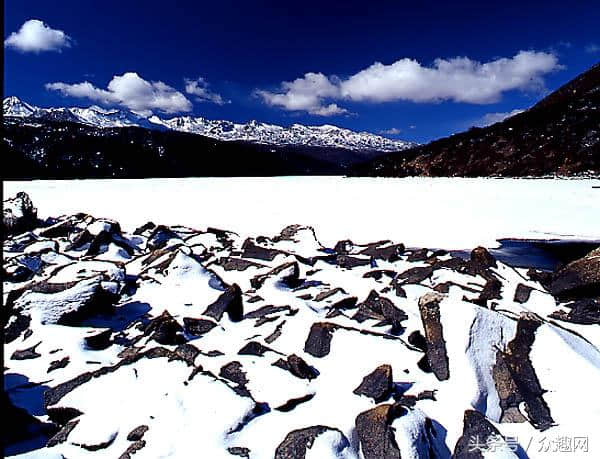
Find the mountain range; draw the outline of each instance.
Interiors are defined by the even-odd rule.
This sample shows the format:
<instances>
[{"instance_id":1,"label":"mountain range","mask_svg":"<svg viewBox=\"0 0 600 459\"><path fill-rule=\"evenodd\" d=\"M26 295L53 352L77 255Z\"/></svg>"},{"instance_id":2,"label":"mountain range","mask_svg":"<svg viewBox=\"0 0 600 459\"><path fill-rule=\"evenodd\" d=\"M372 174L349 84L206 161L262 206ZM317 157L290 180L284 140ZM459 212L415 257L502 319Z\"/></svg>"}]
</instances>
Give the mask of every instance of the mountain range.
<instances>
[{"instance_id":1,"label":"mountain range","mask_svg":"<svg viewBox=\"0 0 600 459\"><path fill-rule=\"evenodd\" d=\"M3 144L11 159L4 175L8 178L60 178L234 176L309 175L340 175L400 177L411 176L507 177L572 176L600 175L600 64L597 64L527 110L487 127L474 127L464 132L423 145L387 138L364 132L356 132L330 125L316 126L293 125L285 127L254 121L243 124L188 116L164 118L155 115L148 117L128 110L108 110L100 107L78 108L38 108L15 97L4 98Z\"/></svg>"},{"instance_id":2,"label":"mountain range","mask_svg":"<svg viewBox=\"0 0 600 459\"><path fill-rule=\"evenodd\" d=\"M401 140L394 140L367 132L357 132L331 125L311 126L296 124L286 127L251 120L247 123L236 123L224 120L210 120L203 117L182 116L169 118L162 118L157 115L146 117L131 110L107 109L96 106L86 108L72 107L42 108L31 105L14 96L3 99L3 116L19 118L25 120L45 120L75 122L99 128L138 127L153 129L164 129L202 135L211 138L224 141L241 141L271 145L296 145L350 149L356 151L368 151L389 152L407 149L417 144Z\"/></svg>"}]
</instances>

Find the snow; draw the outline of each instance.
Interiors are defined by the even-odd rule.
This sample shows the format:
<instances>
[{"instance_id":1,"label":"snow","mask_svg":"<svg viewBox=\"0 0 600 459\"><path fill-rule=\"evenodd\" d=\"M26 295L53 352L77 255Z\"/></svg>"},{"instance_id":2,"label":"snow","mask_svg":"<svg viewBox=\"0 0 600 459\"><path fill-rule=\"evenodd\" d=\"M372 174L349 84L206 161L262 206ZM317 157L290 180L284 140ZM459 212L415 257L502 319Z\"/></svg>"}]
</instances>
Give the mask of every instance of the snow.
<instances>
[{"instance_id":1,"label":"snow","mask_svg":"<svg viewBox=\"0 0 600 459\"><path fill-rule=\"evenodd\" d=\"M213 329L200 337L185 337L202 352L193 359L193 366L204 370L190 379L193 367L179 359L145 358L105 371L69 392L52 407L70 407L82 412L66 443L18 457L119 457L131 444L126 435L135 427L146 424L145 445L134 457L190 457L231 458L227 447L249 447L251 459L272 459L275 450L290 431L323 424L337 430L320 434L306 454L308 458L360 459L355 423L356 415L377 406L373 399L352 393L366 375L385 363L392 366L394 387L408 396L434 390L435 400L423 399L391 423L402 458L422 458L431 446L441 458L448 458L462 432L465 409L481 411L504 437L513 436L532 459L550 457L536 452L541 439L588 435L592 443L600 418L596 395L600 380L600 341L597 325L576 325L547 318L557 307L554 298L522 270L499 262L491 271L502 282L501 297L493 310L471 303L485 283L484 277L441 268L420 284L403 285L407 298L396 296L388 278L363 277L374 269L401 271L427 264L409 261L406 255L392 262L376 259L376 269L369 264L348 269L320 259L312 267L300 261L345 238L361 243L387 239L416 247L471 248L479 244L494 246L501 237L599 239L597 180L375 179L346 179L338 177L269 178L265 179L221 179L4 182L4 194L29 193L42 218L84 212L97 217L73 218L77 227L97 234L118 221L123 231L122 240L131 243L133 254L123 263L103 260L117 256L114 247L94 257L68 258L68 238L17 237L5 252L16 259L43 249L45 266L33 279L56 283L78 280L77 285L57 293L26 292L15 301L15 308L25 307L32 315L31 334L5 344L5 355L37 345L38 358L26 360L6 359L7 390L13 402L46 422L40 392L81 375L122 362L122 352L137 347L141 353L158 345L140 326L167 310L180 325L185 317L208 319L203 313L233 282L241 287L245 315L269 305L292 308L269 314L269 322L248 318L233 323L226 313ZM529 355L556 425L541 433L529 423L500 423L501 409L492 370L498 352L515 338L517 319L524 312L533 312L542 319ZM417 300L446 280L456 283L439 304L444 343L448 357L450 379L441 381L417 366L423 354L407 343L410 332L424 332ZM353 320L354 310L327 317L330 304L353 295L363 302L373 289L408 315L398 336L391 335L391 326ZM85 303L96 285L121 296L113 314L97 314L75 326L57 325L58 316ZM216 262L222 257L237 257L247 236L261 246L286 252L243 271L228 271ZM303 349L312 326L318 321L335 324L328 355L318 358ZM137 236L130 233L149 220L166 225L177 235L161 250L150 253L147 242L151 229ZM294 289L280 281L293 270L286 269L253 287L249 280L289 262L297 262L304 285ZM272 364L295 353L319 373L315 379L302 379ZM234 392L235 383L220 377L222 366L239 361L251 398ZM103 350L89 350L84 339L110 327L113 331L111 346ZM251 340L273 349L262 356L237 354ZM512 298L519 282L534 288L529 301L521 305ZM230 246L205 229L210 226L232 230ZM269 239L294 222L303 225L289 239ZM500 441L500 448L483 457L514 458L516 454ZM289 400L313 396L288 412L277 410ZM51 362L70 357L68 366L47 372ZM318 302L315 297L337 287L344 290ZM93 453L78 445L97 445L110 443ZM5 291L17 289L24 284L4 282ZM429 421L436 433L434 440L425 433ZM136 288L120 288L128 277ZM352 245L353 256L369 260ZM268 340L277 328L282 332L276 339ZM173 352L175 345L163 345Z\"/></svg>"},{"instance_id":2,"label":"snow","mask_svg":"<svg viewBox=\"0 0 600 459\"><path fill-rule=\"evenodd\" d=\"M130 231L154 218L157 223L203 228L209 226L228 229L245 236L278 234L283 227L290 224L310 225L316 229L320 241L329 248L341 239L350 239L358 243L386 239L402 242L407 246L452 249L472 248L477 245L496 247L500 238L600 240L600 180L410 178L398 179L325 177L277 177L273 178L211 178L3 182L4 195L13 195L20 190L28 192L42 217L84 212L117 220Z\"/></svg>"}]
</instances>

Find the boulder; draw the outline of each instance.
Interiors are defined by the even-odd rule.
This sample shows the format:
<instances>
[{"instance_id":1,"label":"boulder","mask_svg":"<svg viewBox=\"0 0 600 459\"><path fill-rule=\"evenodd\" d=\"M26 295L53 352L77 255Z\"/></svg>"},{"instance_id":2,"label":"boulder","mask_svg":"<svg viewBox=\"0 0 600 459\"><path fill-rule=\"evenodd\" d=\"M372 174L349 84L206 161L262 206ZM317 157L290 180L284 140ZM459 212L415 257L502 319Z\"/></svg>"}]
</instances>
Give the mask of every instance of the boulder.
<instances>
[{"instance_id":1,"label":"boulder","mask_svg":"<svg viewBox=\"0 0 600 459\"><path fill-rule=\"evenodd\" d=\"M521 304L525 303L529 300L531 292L534 289L521 283L519 283L516 288L513 301L514 301Z\"/></svg>"},{"instance_id":2,"label":"boulder","mask_svg":"<svg viewBox=\"0 0 600 459\"><path fill-rule=\"evenodd\" d=\"M185 342L185 338L183 335L183 328L170 314L166 309L161 315L151 320L144 329L144 334L151 337L155 341L164 345L177 345Z\"/></svg>"},{"instance_id":3,"label":"boulder","mask_svg":"<svg viewBox=\"0 0 600 459\"><path fill-rule=\"evenodd\" d=\"M9 235L22 233L38 226L37 211L27 193L23 192L19 192L14 198L3 201L3 233Z\"/></svg>"},{"instance_id":4,"label":"boulder","mask_svg":"<svg viewBox=\"0 0 600 459\"><path fill-rule=\"evenodd\" d=\"M294 354L293 355L288 356L286 360L282 359L277 360L273 365L288 371L293 375L299 378L311 380L316 378L320 373L313 367L308 364L300 357Z\"/></svg>"},{"instance_id":5,"label":"boulder","mask_svg":"<svg viewBox=\"0 0 600 459\"><path fill-rule=\"evenodd\" d=\"M449 378L449 365L442 325L440 321L440 316L439 303L445 296L436 292L432 292L424 295L419 299L419 308L424 330L427 345L426 352L427 360L431 369L439 381L446 380Z\"/></svg>"},{"instance_id":6,"label":"boulder","mask_svg":"<svg viewBox=\"0 0 600 459\"><path fill-rule=\"evenodd\" d=\"M230 320L234 322L242 321L243 315L243 306L242 293L240 288L237 284L233 284L226 289L226 291L221 294L216 301L207 307L203 314L213 318L218 321L222 319L224 313L227 312Z\"/></svg>"},{"instance_id":7,"label":"boulder","mask_svg":"<svg viewBox=\"0 0 600 459\"><path fill-rule=\"evenodd\" d=\"M391 425L394 419L398 417L406 410L402 407L385 404L376 407L361 413L356 417L355 424L361 451L364 459L401 459L400 451L395 438L395 432Z\"/></svg>"},{"instance_id":8,"label":"boulder","mask_svg":"<svg viewBox=\"0 0 600 459\"><path fill-rule=\"evenodd\" d=\"M576 260L559 269L553 274L551 283L549 285L549 291L556 297L560 299L569 299L600 298L600 248L597 248L582 258Z\"/></svg>"},{"instance_id":9,"label":"boulder","mask_svg":"<svg viewBox=\"0 0 600 459\"><path fill-rule=\"evenodd\" d=\"M54 324L73 325L78 323L82 319L91 315L110 311L119 297L116 291L117 283L104 283L99 276L95 278L87 279L75 283L36 285L21 294L14 302L14 309L20 313L29 315L44 324Z\"/></svg>"},{"instance_id":10,"label":"boulder","mask_svg":"<svg viewBox=\"0 0 600 459\"><path fill-rule=\"evenodd\" d=\"M218 325L214 322L206 319L199 319L187 317L183 317L183 323L184 329L187 334L194 336L201 336L207 333L211 330Z\"/></svg>"},{"instance_id":11,"label":"boulder","mask_svg":"<svg viewBox=\"0 0 600 459\"><path fill-rule=\"evenodd\" d=\"M374 319L380 321L381 325L387 324L392 325L392 333L402 330L401 322L409 318L405 312L398 308L387 298L378 294L374 289L369 294L366 300L358 305L358 310L352 318L360 323L368 319Z\"/></svg>"},{"instance_id":12,"label":"boulder","mask_svg":"<svg viewBox=\"0 0 600 459\"><path fill-rule=\"evenodd\" d=\"M516 459L517 455L513 453L498 430L488 421L484 415L477 411L473 410L466 410L464 414L463 427L463 431L462 435L457 442L452 457L454 459L483 459L489 457L496 457L495 452L500 457L508 459L512 457Z\"/></svg>"},{"instance_id":13,"label":"boulder","mask_svg":"<svg viewBox=\"0 0 600 459\"><path fill-rule=\"evenodd\" d=\"M479 270L485 270L492 267L497 268L497 263L494 257L489 252L486 248L480 246L474 249L473 249L470 255L470 261L472 266Z\"/></svg>"},{"instance_id":14,"label":"boulder","mask_svg":"<svg viewBox=\"0 0 600 459\"><path fill-rule=\"evenodd\" d=\"M333 333L337 327L335 324L323 322L319 322L312 325L303 350L314 357L323 357L329 354L332 337Z\"/></svg>"},{"instance_id":15,"label":"boulder","mask_svg":"<svg viewBox=\"0 0 600 459\"><path fill-rule=\"evenodd\" d=\"M600 301L591 299L583 299L565 305L569 310L568 312L562 311L556 311L549 315L549 317L563 321L584 325L600 324Z\"/></svg>"},{"instance_id":16,"label":"boulder","mask_svg":"<svg viewBox=\"0 0 600 459\"><path fill-rule=\"evenodd\" d=\"M321 425L318 425L292 431L288 433L283 441L277 447L275 453L275 459L304 459L306 455L320 435L327 433L331 433L336 436L335 440L331 443L334 450L332 453L338 453L350 446L348 439L337 429Z\"/></svg>"},{"instance_id":17,"label":"boulder","mask_svg":"<svg viewBox=\"0 0 600 459\"><path fill-rule=\"evenodd\" d=\"M543 397L545 392L541 386L529 356L535 337L535 332L542 322L537 316L531 313L522 313L518 321L515 337L509 342L505 350L499 349L496 356L496 361L492 368L492 376L495 383L500 401L500 407L502 411L500 422L523 422L527 420L520 411L521 403L527 413L529 422L537 429L544 430L554 425L550 410Z\"/></svg>"},{"instance_id":18,"label":"boulder","mask_svg":"<svg viewBox=\"0 0 600 459\"><path fill-rule=\"evenodd\" d=\"M361 383L353 392L358 395L363 395L372 398L377 404L386 400L392 395L394 388L392 373L392 367L389 365L381 365L372 372L364 377Z\"/></svg>"}]
</instances>

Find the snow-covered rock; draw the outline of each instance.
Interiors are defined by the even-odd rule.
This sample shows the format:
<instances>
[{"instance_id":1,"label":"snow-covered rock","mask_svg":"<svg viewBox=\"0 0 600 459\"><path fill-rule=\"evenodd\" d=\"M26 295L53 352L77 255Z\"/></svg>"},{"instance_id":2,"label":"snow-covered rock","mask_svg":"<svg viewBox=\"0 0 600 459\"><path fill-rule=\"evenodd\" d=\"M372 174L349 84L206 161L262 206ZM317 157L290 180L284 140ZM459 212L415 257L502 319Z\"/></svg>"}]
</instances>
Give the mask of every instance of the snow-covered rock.
<instances>
[{"instance_id":1,"label":"snow-covered rock","mask_svg":"<svg viewBox=\"0 0 600 459\"><path fill-rule=\"evenodd\" d=\"M18 457L161 457L357 459L394 458L549 457L545 442L570 436L589 437L588 449L592 454L600 412L594 399L600 379L600 335L595 321L572 321L556 309L569 308L593 318L595 299L581 306L562 302L545 288L539 273L506 265L481 246L461 258L440 250L405 248L401 241L320 243L315 229L293 224L274 236L257 234L247 238L228 231L148 224L130 234L115 221L79 214L50 219L45 227L8 237L4 246L4 272L3 300L6 407L19 418L14 429L6 430L6 451ZM130 247L127 260L106 260L107 245L120 243ZM14 275L16 266L29 266L26 276ZM101 237L98 251L89 249ZM575 453L583 453L581 440Z\"/></svg>"}]
</instances>

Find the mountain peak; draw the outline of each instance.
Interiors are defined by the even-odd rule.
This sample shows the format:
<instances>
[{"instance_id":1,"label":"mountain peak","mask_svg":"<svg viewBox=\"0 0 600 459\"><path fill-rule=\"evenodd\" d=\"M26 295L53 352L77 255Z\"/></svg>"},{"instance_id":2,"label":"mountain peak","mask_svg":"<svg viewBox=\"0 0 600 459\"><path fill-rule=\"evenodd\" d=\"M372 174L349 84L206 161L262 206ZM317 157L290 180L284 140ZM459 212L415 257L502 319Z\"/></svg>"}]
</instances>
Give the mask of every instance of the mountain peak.
<instances>
[{"instance_id":1,"label":"mountain peak","mask_svg":"<svg viewBox=\"0 0 600 459\"><path fill-rule=\"evenodd\" d=\"M165 119L155 114L149 118L129 110L106 109L95 105L87 108L72 107L42 108L30 106L15 96L4 99L3 108L4 115L21 118L36 118L76 122L100 128L135 126L153 129L165 129L196 134L224 141L243 141L271 145L302 145L306 146L340 148L358 151L378 151L387 152L398 151L413 147L415 143L398 140L394 140L366 132L358 132L327 124L316 126L308 126L297 123L287 127L265 123L254 119L242 124L224 120L209 120L202 117L195 117L187 115Z\"/></svg>"}]
</instances>

